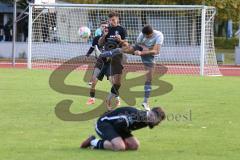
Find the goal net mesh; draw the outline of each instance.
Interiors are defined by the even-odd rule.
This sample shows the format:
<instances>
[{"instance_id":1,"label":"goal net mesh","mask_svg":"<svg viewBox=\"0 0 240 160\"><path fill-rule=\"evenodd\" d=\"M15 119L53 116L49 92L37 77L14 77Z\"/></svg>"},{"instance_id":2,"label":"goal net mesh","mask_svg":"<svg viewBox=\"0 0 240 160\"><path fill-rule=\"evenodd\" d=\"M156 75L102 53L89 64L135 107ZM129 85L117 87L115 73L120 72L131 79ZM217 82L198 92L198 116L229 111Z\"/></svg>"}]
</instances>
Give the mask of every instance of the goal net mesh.
<instances>
[{"instance_id":1,"label":"goal net mesh","mask_svg":"<svg viewBox=\"0 0 240 160\"><path fill-rule=\"evenodd\" d=\"M127 38L129 43L134 44L143 26L146 24L152 25L154 29L162 32L164 36L164 41L159 54L155 56L157 70L159 66L163 65L168 68L167 74L178 74L199 75L201 70L200 65L202 61L204 75L220 75L216 59L214 44L214 36L213 29L215 9L212 7L205 7L205 21L202 21L202 14L203 7L175 6L146 6L136 5L132 6L124 5L74 5L69 6L59 5L55 5L33 6L32 7L31 33L29 52L30 57L29 65L33 68L55 68L70 60L74 62L73 58L78 57L75 63L81 63L85 65L94 64L96 60L94 57L85 57L93 39L95 30L99 27L101 20L108 20L108 15L110 11L115 11L119 13L120 23L127 30L128 36ZM125 55L124 65L126 70L128 69L138 71L143 70L143 65L140 56ZM88 26L91 30L92 34L89 39L81 39L78 32L80 26ZM201 55L204 51L204 59L201 59ZM205 33L203 37L201 33ZM67 64L74 65L70 63Z\"/></svg>"}]
</instances>

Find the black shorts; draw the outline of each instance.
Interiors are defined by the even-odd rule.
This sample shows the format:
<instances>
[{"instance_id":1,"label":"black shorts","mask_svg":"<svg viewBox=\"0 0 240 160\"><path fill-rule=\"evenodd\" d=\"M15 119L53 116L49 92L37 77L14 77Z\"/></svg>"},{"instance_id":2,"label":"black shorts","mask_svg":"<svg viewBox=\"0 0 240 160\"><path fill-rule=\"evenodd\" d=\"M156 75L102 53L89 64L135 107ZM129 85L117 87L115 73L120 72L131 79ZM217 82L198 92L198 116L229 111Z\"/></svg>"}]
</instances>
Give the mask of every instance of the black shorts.
<instances>
[{"instance_id":1,"label":"black shorts","mask_svg":"<svg viewBox=\"0 0 240 160\"><path fill-rule=\"evenodd\" d=\"M98 80L102 81L105 75L107 78L108 79L109 79L110 73L110 65L111 64L107 63L105 64L104 64L100 71L100 72L97 77Z\"/></svg>"},{"instance_id":2,"label":"black shorts","mask_svg":"<svg viewBox=\"0 0 240 160\"><path fill-rule=\"evenodd\" d=\"M102 81L105 75L107 78L108 79L109 79L110 73L110 60L99 58L98 57L96 64L95 63L95 68L97 68L101 71L100 72L97 77L98 80Z\"/></svg>"},{"instance_id":3,"label":"black shorts","mask_svg":"<svg viewBox=\"0 0 240 160\"><path fill-rule=\"evenodd\" d=\"M125 139L133 136L130 131L117 131L113 126L113 125L105 121L98 120L97 124L96 122L96 126L95 128L96 132L103 140L107 140L110 141L115 138L118 137L122 137L120 138Z\"/></svg>"},{"instance_id":4,"label":"black shorts","mask_svg":"<svg viewBox=\"0 0 240 160\"><path fill-rule=\"evenodd\" d=\"M122 74L123 67L122 63L123 55L121 54L119 54L113 57L112 58L111 63L110 74L111 76L117 74Z\"/></svg>"}]
</instances>

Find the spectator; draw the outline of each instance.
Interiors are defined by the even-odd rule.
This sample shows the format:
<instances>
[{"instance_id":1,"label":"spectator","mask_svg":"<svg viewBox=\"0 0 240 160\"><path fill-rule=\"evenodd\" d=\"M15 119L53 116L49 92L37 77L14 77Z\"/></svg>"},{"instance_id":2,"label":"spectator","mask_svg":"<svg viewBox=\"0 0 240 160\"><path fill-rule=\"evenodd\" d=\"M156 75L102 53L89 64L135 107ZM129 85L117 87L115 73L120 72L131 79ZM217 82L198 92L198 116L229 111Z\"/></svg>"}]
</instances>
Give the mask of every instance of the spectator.
<instances>
[{"instance_id":1,"label":"spectator","mask_svg":"<svg viewBox=\"0 0 240 160\"><path fill-rule=\"evenodd\" d=\"M28 41L27 40L28 36L28 22L29 21L25 20L23 26L24 42Z\"/></svg>"},{"instance_id":2,"label":"spectator","mask_svg":"<svg viewBox=\"0 0 240 160\"><path fill-rule=\"evenodd\" d=\"M0 41L3 41L4 32L3 29L3 25L0 24Z\"/></svg>"},{"instance_id":3,"label":"spectator","mask_svg":"<svg viewBox=\"0 0 240 160\"><path fill-rule=\"evenodd\" d=\"M3 31L4 29L5 41L12 41L11 28L12 30L12 22L10 18L9 20L4 26Z\"/></svg>"}]
</instances>

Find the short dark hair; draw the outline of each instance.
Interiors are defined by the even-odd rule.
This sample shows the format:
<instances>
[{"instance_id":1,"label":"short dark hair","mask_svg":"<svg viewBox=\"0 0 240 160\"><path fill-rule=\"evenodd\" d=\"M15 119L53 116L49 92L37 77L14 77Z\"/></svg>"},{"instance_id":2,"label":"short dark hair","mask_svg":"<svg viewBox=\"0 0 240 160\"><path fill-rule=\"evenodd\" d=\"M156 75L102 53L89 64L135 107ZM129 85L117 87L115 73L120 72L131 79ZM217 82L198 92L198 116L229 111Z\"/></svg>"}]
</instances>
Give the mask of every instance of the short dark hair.
<instances>
[{"instance_id":1,"label":"short dark hair","mask_svg":"<svg viewBox=\"0 0 240 160\"><path fill-rule=\"evenodd\" d=\"M152 113L153 111L155 115L154 117L155 117L153 121L149 121L148 124L148 125L150 129L154 128L154 126L158 126L156 125L160 124L160 122L166 118L166 116L163 110L159 107L155 107L151 109Z\"/></svg>"},{"instance_id":2,"label":"short dark hair","mask_svg":"<svg viewBox=\"0 0 240 160\"><path fill-rule=\"evenodd\" d=\"M117 12L113 11L111 11L108 16L110 18L115 17L119 17L119 14Z\"/></svg>"},{"instance_id":3,"label":"short dark hair","mask_svg":"<svg viewBox=\"0 0 240 160\"><path fill-rule=\"evenodd\" d=\"M151 25L145 25L142 30L142 33L146 35L149 35L153 33L153 29Z\"/></svg>"},{"instance_id":4,"label":"short dark hair","mask_svg":"<svg viewBox=\"0 0 240 160\"><path fill-rule=\"evenodd\" d=\"M165 113L162 109L161 107L155 107L151 109L152 111L156 113L157 116L160 121L164 120L166 117Z\"/></svg>"},{"instance_id":5,"label":"short dark hair","mask_svg":"<svg viewBox=\"0 0 240 160\"><path fill-rule=\"evenodd\" d=\"M108 24L108 22L106 21L101 21L100 25L104 24Z\"/></svg>"}]
</instances>

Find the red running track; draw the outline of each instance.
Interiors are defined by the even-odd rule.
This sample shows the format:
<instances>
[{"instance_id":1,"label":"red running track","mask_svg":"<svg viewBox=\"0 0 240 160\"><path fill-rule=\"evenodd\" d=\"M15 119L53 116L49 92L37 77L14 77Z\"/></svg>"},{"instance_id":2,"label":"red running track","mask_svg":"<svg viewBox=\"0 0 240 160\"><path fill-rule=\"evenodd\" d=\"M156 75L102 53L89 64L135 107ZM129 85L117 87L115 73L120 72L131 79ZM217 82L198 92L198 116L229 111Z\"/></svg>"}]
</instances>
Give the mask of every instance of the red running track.
<instances>
[{"instance_id":1,"label":"red running track","mask_svg":"<svg viewBox=\"0 0 240 160\"><path fill-rule=\"evenodd\" d=\"M221 72L223 76L240 76L240 66L234 65L221 65L219 66L220 72ZM22 69L27 68L27 64L25 63L17 63L16 62L15 67L13 67L11 63L7 62L0 62L0 68L22 68ZM53 69L57 67L52 67L54 68L50 68ZM175 73L178 74L182 74L180 73ZM131 68L130 70L132 70Z\"/></svg>"}]
</instances>

